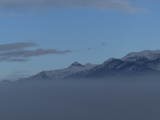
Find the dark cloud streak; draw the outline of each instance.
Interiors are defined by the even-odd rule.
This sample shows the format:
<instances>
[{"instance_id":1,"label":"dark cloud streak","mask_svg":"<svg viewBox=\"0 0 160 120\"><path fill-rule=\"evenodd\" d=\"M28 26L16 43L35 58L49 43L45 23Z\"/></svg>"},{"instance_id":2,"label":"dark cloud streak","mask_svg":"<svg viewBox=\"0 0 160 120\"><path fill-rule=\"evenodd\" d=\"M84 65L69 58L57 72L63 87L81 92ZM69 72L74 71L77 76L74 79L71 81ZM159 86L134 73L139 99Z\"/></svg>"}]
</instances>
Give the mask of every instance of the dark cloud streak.
<instances>
[{"instance_id":1,"label":"dark cloud streak","mask_svg":"<svg viewBox=\"0 0 160 120\"><path fill-rule=\"evenodd\" d=\"M73 52L70 50L65 50L61 51L63 50L51 49L44 49L40 48L35 50L27 50L24 48L32 47L38 45L35 43L10 43L12 44L8 44L0 45L0 61L13 62L24 62L28 61L30 57L34 57L39 56L51 54L65 54Z\"/></svg>"},{"instance_id":2,"label":"dark cloud streak","mask_svg":"<svg viewBox=\"0 0 160 120\"><path fill-rule=\"evenodd\" d=\"M9 57L22 57L27 58L28 57L37 56L49 54L61 54L70 53L71 51L72 50L59 51L55 49L47 49L49 50L41 49L37 49L35 50L29 50L15 51L8 52L0 53L0 56Z\"/></svg>"},{"instance_id":3,"label":"dark cloud streak","mask_svg":"<svg viewBox=\"0 0 160 120\"><path fill-rule=\"evenodd\" d=\"M38 9L51 7L54 8L86 8L101 9L105 10L109 9L114 10L118 10L130 12L133 12L141 10L140 8L132 6L128 0L128 2L125 0L0 0L0 4L1 8L10 9L18 10L21 9L33 9L38 8Z\"/></svg>"},{"instance_id":4,"label":"dark cloud streak","mask_svg":"<svg viewBox=\"0 0 160 120\"><path fill-rule=\"evenodd\" d=\"M30 59L17 58L4 57L0 57L0 61L13 62L25 62L29 60Z\"/></svg>"},{"instance_id":5,"label":"dark cloud streak","mask_svg":"<svg viewBox=\"0 0 160 120\"><path fill-rule=\"evenodd\" d=\"M0 45L0 52L7 51L18 50L23 49L29 47L37 46L37 44L35 43L19 42L21 43L16 43L6 44Z\"/></svg>"}]
</instances>

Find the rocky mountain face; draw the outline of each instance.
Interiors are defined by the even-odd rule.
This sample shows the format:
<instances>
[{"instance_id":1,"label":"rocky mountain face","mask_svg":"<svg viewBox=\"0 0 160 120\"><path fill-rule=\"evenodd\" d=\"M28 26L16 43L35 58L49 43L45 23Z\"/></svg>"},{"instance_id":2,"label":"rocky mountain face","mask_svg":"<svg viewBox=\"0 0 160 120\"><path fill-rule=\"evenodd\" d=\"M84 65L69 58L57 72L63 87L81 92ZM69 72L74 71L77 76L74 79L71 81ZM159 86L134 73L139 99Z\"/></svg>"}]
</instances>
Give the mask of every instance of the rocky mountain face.
<instances>
[{"instance_id":1,"label":"rocky mountain face","mask_svg":"<svg viewBox=\"0 0 160 120\"><path fill-rule=\"evenodd\" d=\"M143 58L141 58L134 61L123 61L119 59L114 59L111 61L106 63L106 62L101 65L98 66L89 71L87 75L86 76L87 78L102 77L112 76L125 75L140 75L148 73L158 73L158 70L152 65L155 65L154 61L150 61Z\"/></svg>"},{"instance_id":2,"label":"rocky mountain face","mask_svg":"<svg viewBox=\"0 0 160 120\"><path fill-rule=\"evenodd\" d=\"M138 53L134 52L130 53L121 59L110 58L110 59L99 65L95 65L91 64L81 65L80 63L76 62L72 64L67 68L58 70L45 71L41 72L36 75L32 76L28 78L22 79L20 80L37 80L50 79L54 80L61 79L67 79L86 78L101 78L110 76L127 75L135 75L154 74L160 74L160 51L152 51L146 50L148 51L136 52Z\"/></svg>"}]
</instances>

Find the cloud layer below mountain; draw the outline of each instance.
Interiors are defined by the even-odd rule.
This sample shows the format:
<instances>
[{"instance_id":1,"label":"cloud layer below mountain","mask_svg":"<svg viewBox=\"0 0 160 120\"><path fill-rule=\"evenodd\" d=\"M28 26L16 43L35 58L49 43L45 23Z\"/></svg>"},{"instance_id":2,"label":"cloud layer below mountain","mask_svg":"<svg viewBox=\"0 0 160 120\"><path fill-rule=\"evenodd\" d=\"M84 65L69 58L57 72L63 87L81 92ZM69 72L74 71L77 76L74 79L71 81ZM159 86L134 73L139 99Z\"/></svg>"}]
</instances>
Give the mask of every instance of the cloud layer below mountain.
<instances>
[{"instance_id":1,"label":"cloud layer below mountain","mask_svg":"<svg viewBox=\"0 0 160 120\"><path fill-rule=\"evenodd\" d=\"M67 120L120 120L159 120L160 116L159 111L160 101L160 86L159 88L160 83L158 77L155 81L153 78L149 80L143 79L127 79L125 82L123 79L119 79L116 81L112 79L103 81L99 80L85 81L55 81L51 82L47 81L41 82L10 83L0 83L0 94L1 98L0 101L1 105L0 110L0 119L3 120Z\"/></svg>"}]
</instances>

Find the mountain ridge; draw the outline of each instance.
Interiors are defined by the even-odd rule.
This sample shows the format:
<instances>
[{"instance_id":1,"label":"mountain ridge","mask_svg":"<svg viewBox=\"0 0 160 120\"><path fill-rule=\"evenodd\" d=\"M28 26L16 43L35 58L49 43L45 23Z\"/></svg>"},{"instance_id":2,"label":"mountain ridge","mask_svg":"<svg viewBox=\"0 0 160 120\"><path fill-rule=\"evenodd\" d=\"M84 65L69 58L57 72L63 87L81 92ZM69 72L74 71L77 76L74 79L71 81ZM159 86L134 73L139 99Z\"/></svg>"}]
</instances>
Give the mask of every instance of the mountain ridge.
<instances>
[{"instance_id":1,"label":"mountain ridge","mask_svg":"<svg viewBox=\"0 0 160 120\"><path fill-rule=\"evenodd\" d=\"M99 78L111 76L126 75L132 75L151 74L159 74L160 72L160 50L153 51L147 50L140 52L133 52L128 54L124 57L120 59L111 58L107 60L103 63L98 65L87 63L89 64L83 65L77 62L72 63L68 68L60 69L59 70L43 71L35 75L28 78L19 79L22 81L25 80L42 80L46 79L50 80L67 79L87 78Z\"/></svg>"}]
</instances>

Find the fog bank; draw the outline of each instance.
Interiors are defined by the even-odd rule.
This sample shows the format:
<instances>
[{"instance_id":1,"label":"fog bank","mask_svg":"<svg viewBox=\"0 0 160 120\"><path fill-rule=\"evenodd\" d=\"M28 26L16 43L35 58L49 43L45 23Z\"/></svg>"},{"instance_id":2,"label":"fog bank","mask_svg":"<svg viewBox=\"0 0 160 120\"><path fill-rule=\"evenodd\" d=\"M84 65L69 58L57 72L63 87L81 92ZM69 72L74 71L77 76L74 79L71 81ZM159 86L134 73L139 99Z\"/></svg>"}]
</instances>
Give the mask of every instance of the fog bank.
<instances>
[{"instance_id":1,"label":"fog bank","mask_svg":"<svg viewBox=\"0 0 160 120\"><path fill-rule=\"evenodd\" d=\"M31 82L9 83L0 83L0 97L1 95L0 104L0 120L160 120L160 113L159 115L160 108L160 82L158 79L148 80L128 80L101 80L75 81L71 80L65 81Z\"/></svg>"}]
</instances>

